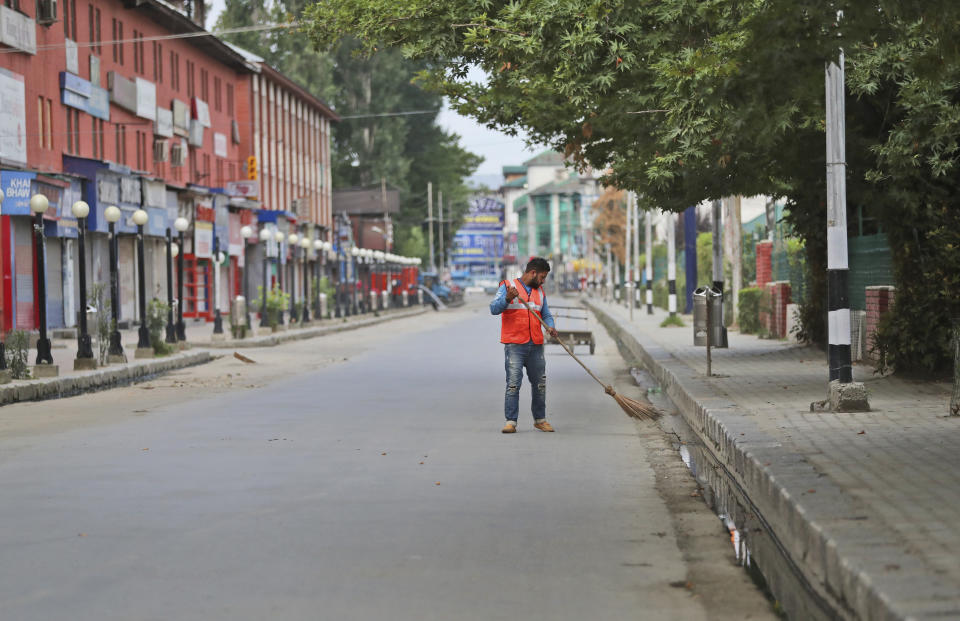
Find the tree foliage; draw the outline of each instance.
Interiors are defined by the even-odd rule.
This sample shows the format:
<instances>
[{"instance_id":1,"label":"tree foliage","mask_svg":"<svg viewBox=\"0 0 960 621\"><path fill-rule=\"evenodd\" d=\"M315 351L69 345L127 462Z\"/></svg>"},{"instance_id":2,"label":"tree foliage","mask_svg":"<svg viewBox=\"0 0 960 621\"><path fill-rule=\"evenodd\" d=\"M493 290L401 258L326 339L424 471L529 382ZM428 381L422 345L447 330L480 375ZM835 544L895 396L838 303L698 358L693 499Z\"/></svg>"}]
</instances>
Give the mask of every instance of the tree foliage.
<instances>
[{"instance_id":1,"label":"tree foliage","mask_svg":"<svg viewBox=\"0 0 960 621\"><path fill-rule=\"evenodd\" d=\"M492 0L451 0L442 4L418 0L327 0L308 9L309 32L321 48L349 35L359 39L366 50L385 43L428 65L419 80L449 97L459 111L506 132L523 129L536 141L552 144L577 162L611 170L605 181L621 189L636 191L656 207L676 211L706 199L762 193L786 199L789 223L804 240L811 280L803 313L805 335L816 341L825 341L826 195L825 189L824 64L845 51L847 63L847 187L849 204L870 210L890 237L898 286L891 351L896 366L934 372L948 363L948 315L960 313L958 254L958 124L960 120L960 45L955 34L960 23L960 6L946 0L565 0L532 0L521 3ZM466 69L475 64L490 76L485 84L470 82Z\"/></svg>"}]
</instances>

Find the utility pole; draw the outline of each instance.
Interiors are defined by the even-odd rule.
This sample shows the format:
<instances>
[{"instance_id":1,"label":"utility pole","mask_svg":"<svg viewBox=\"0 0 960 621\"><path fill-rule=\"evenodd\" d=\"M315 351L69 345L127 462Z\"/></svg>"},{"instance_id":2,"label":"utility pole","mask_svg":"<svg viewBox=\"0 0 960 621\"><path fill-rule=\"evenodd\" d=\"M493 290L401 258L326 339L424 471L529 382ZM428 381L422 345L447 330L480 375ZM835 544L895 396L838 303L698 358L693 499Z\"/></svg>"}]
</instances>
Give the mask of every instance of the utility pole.
<instances>
[{"instance_id":1,"label":"utility pole","mask_svg":"<svg viewBox=\"0 0 960 621\"><path fill-rule=\"evenodd\" d=\"M626 207L625 242L624 273L624 298L629 310L629 319L633 319L632 281L631 262L631 231L632 209L632 193L627 193L626 198L627 202Z\"/></svg>"},{"instance_id":2,"label":"utility pole","mask_svg":"<svg viewBox=\"0 0 960 621\"><path fill-rule=\"evenodd\" d=\"M712 254L713 262L712 266L713 286L718 292L723 293L724 289L723 260L722 250L721 221L722 214L721 209L721 200L713 200L712 207Z\"/></svg>"},{"instance_id":3,"label":"utility pole","mask_svg":"<svg viewBox=\"0 0 960 621\"><path fill-rule=\"evenodd\" d=\"M443 202L443 196L442 191L438 191L438 207L439 219L438 223L440 262L440 271L442 272L446 266L444 239L444 225Z\"/></svg>"},{"instance_id":4,"label":"utility pole","mask_svg":"<svg viewBox=\"0 0 960 621\"><path fill-rule=\"evenodd\" d=\"M639 208L637 195L633 192L633 207L632 212L633 222L632 226L633 242L633 257L634 279L634 286L633 297L631 301L631 306L640 307L640 287L641 281L640 260L639 249L640 251L639 238Z\"/></svg>"},{"instance_id":5,"label":"utility pole","mask_svg":"<svg viewBox=\"0 0 960 621\"><path fill-rule=\"evenodd\" d=\"M652 282L653 276L652 255L652 217L651 212L648 208L645 212L645 239L646 261L645 271L646 283L646 297L647 315L653 315L653 305Z\"/></svg>"},{"instance_id":6,"label":"utility pole","mask_svg":"<svg viewBox=\"0 0 960 621\"><path fill-rule=\"evenodd\" d=\"M432 182L428 182L427 195L428 193L428 236L429 258L430 272L437 272L434 251L433 215L433 205Z\"/></svg>"},{"instance_id":7,"label":"utility pole","mask_svg":"<svg viewBox=\"0 0 960 621\"><path fill-rule=\"evenodd\" d=\"M672 212L667 212L667 241L668 263L668 310L671 317L675 316L677 308L676 289L676 215Z\"/></svg>"},{"instance_id":8,"label":"utility pole","mask_svg":"<svg viewBox=\"0 0 960 621\"><path fill-rule=\"evenodd\" d=\"M741 200L740 195L724 199L726 213L724 235L728 255L731 262L732 278L730 295L732 296L732 325L736 326L738 322L739 292L742 287L742 228L740 214Z\"/></svg>"},{"instance_id":9,"label":"utility pole","mask_svg":"<svg viewBox=\"0 0 960 621\"><path fill-rule=\"evenodd\" d=\"M830 403L833 411L870 410L863 384L853 384L851 362L851 330L848 288L848 258L846 220L846 201L844 53L841 49L839 63L829 62L826 67L826 139L827 205L827 263Z\"/></svg>"}]
</instances>

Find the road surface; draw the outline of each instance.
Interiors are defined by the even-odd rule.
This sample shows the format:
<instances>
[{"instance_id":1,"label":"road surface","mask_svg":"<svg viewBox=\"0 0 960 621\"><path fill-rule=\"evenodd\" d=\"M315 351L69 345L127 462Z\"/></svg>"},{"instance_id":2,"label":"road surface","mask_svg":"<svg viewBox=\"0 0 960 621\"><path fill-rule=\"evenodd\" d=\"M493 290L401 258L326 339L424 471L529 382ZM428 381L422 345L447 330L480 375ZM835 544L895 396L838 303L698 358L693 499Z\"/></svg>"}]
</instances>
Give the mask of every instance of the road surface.
<instances>
[{"instance_id":1,"label":"road surface","mask_svg":"<svg viewBox=\"0 0 960 621\"><path fill-rule=\"evenodd\" d=\"M257 363L247 365L231 356L125 388L67 399L0 407L0 617L6 621L327 619L472 620L772 619L770 606L735 562L722 526L697 496L696 487L657 425L629 421L610 398L557 347L547 348L548 412L556 434L533 430L525 381L518 434L501 435L504 373L498 318L490 317L482 298L457 309L278 347L243 351ZM629 376L610 339L598 327L598 354L584 359L628 392Z\"/></svg>"}]
</instances>

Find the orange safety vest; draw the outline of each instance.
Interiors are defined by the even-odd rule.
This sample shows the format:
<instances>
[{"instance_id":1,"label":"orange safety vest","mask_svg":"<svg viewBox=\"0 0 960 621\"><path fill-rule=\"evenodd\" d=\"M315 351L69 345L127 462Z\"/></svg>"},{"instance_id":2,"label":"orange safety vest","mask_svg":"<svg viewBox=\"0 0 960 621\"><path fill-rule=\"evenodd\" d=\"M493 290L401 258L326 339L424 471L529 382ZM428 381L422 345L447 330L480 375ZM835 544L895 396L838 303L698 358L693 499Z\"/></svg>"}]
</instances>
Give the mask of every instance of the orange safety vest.
<instances>
[{"instance_id":1,"label":"orange safety vest","mask_svg":"<svg viewBox=\"0 0 960 621\"><path fill-rule=\"evenodd\" d=\"M538 318L542 307L543 296L540 289L532 289L529 297L523 284L519 279L515 279L512 284L517 289L519 296L510 301L505 309L501 314L501 343L525 344L531 341L535 344L540 345L544 343L542 328L537 318L530 316L534 312ZM530 311L521 303L521 299L526 302ZM509 285L508 281L503 281L503 285Z\"/></svg>"}]
</instances>

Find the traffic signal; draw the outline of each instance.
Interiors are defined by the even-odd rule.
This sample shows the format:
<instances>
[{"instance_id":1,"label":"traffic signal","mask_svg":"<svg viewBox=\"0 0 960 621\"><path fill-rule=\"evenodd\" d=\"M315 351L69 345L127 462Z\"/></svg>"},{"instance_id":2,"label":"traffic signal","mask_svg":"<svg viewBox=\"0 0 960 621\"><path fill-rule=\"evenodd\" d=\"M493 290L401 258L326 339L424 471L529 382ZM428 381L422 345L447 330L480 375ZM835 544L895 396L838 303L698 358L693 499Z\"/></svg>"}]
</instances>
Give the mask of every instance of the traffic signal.
<instances>
[{"instance_id":1,"label":"traffic signal","mask_svg":"<svg viewBox=\"0 0 960 621\"><path fill-rule=\"evenodd\" d=\"M249 156L247 159L247 170L248 180L254 180L258 179L257 160L256 156Z\"/></svg>"}]
</instances>

